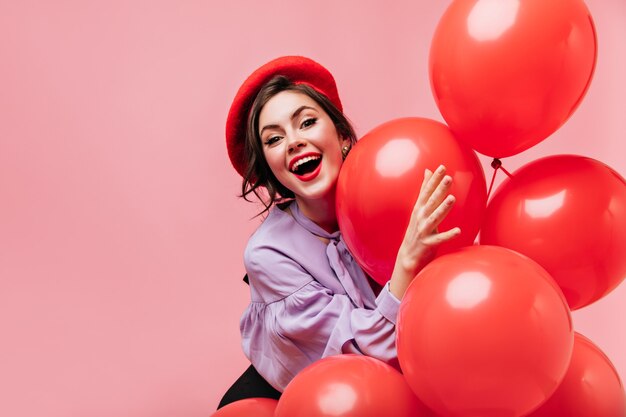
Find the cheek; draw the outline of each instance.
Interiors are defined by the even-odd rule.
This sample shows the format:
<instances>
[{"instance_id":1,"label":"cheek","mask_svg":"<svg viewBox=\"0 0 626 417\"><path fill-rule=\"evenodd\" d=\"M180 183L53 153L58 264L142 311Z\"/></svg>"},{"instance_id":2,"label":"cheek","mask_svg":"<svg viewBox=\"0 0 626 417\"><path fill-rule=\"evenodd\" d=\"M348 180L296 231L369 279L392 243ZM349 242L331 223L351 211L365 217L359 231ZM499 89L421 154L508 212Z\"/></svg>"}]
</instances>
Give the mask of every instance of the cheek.
<instances>
[{"instance_id":1,"label":"cheek","mask_svg":"<svg viewBox=\"0 0 626 417\"><path fill-rule=\"evenodd\" d=\"M270 169L275 177L279 178L283 175L284 159L281 153L277 152L273 149L264 151L265 159Z\"/></svg>"},{"instance_id":2,"label":"cheek","mask_svg":"<svg viewBox=\"0 0 626 417\"><path fill-rule=\"evenodd\" d=\"M273 153L271 149L264 148L263 154L266 161L269 166L272 167L274 166L276 158L275 152L274 151Z\"/></svg>"},{"instance_id":3,"label":"cheek","mask_svg":"<svg viewBox=\"0 0 626 417\"><path fill-rule=\"evenodd\" d=\"M343 163L343 159L340 153L334 152L332 154L328 160L328 165L331 170L334 174L338 175L339 172Z\"/></svg>"}]
</instances>

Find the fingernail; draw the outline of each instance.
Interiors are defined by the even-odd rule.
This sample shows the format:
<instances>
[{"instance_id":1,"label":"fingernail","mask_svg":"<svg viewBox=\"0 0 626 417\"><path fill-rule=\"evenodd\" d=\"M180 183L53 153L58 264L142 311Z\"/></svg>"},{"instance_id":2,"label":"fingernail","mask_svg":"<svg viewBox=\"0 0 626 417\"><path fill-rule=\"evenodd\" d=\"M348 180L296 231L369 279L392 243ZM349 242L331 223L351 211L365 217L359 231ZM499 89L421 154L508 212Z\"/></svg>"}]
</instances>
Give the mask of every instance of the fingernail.
<instances>
[{"instance_id":1,"label":"fingernail","mask_svg":"<svg viewBox=\"0 0 626 417\"><path fill-rule=\"evenodd\" d=\"M445 176L443 182L444 180L444 185L447 185L451 183L452 178L449 176Z\"/></svg>"},{"instance_id":2,"label":"fingernail","mask_svg":"<svg viewBox=\"0 0 626 417\"><path fill-rule=\"evenodd\" d=\"M439 166L438 169L441 173L442 172L445 171L445 167L443 164Z\"/></svg>"}]
</instances>

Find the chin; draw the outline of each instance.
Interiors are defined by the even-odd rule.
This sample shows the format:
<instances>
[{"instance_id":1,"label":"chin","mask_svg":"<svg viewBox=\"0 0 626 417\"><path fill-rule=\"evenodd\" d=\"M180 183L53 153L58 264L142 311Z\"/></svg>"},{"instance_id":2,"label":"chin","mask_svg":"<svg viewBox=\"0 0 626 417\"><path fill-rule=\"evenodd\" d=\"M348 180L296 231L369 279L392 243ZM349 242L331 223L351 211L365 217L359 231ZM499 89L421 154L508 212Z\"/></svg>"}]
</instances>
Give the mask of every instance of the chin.
<instances>
[{"instance_id":1,"label":"chin","mask_svg":"<svg viewBox=\"0 0 626 417\"><path fill-rule=\"evenodd\" d=\"M334 197L336 187L336 183L332 185L326 184L315 184L319 186L310 187L309 189L301 189L299 193L296 193L300 198L308 200L318 200L327 199L330 197Z\"/></svg>"}]
</instances>

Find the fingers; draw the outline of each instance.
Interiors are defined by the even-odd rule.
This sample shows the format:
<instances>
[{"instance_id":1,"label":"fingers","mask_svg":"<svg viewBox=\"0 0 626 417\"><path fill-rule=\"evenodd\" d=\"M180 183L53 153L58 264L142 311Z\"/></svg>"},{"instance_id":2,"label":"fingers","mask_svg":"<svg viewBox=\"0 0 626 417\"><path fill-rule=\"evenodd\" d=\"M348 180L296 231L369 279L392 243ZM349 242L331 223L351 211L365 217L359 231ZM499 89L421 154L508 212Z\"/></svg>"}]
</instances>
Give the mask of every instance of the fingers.
<instances>
[{"instance_id":1,"label":"fingers","mask_svg":"<svg viewBox=\"0 0 626 417\"><path fill-rule=\"evenodd\" d=\"M446 170L444 166L441 165L430 175L427 174L431 172L427 169L425 176L416 205L417 206L424 206L428 201L433 193L441 182L445 175Z\"/></svg>"},{"instance_id":2,"label":"fingers","mask_svg":"<svg viewBox=\"0 0 626 417\"><path fill-rule=\"evenodd\" d=\"M424 196L430 195L422 207L415 205L418 212L414 214L421 219L418 226L422 236L440 235L437 228L450 212L456 200L454 196L448 194L452 183L452 177L446 174L446 166L440 165L436 171L430 175L427 169L418 200L423 201ZM444 233L443 237L449 236Z\"/></svg>"},{"instance_id":3,"label":"fingers","mask_svg":"<svg viewBox=\"0 0 626 417\"><path fill-rule=\"evenodd\" d=\"M440 224L446 217L451 210L456 198L448 193L452 184L452 180L451 176L447 175L445 166L441 165L433 172L426 168L419 196L415 204L411 218L405 234L411 240L415 238L422 239L432 236L438 236L438 238L449 239L453 237L455 232L440 234L437 229Z\"/></svg>"},{"instance_id":4,"label":"fingers","mask_svg":"<svg viewBox=\"0 0 626 417\"><path fill-rule=\"evenodd\" d=\"M424 206L424 212L426 216L427 216L434 212L442 203L448 194L450 187L452 183L452 179L449 175L445 175L429 198Z\"/></svg>"},{"instance_id":5,"label":"fingers","mask_svg":"<svg viewBox=\"0 0 626 417\"><path fill-rule=\"evenodd\" d=\"M427 169L425 172L424 178L419 195L413 209L414 213L421 212L421 215L427 217L443 202L447 195L452 184L452 178L448 175L446 175L446 169L444 165L440 165L433 174Z\"/></svg>"},{"instance_id":6,"label":"fingers","mask_svg":"<svg viewBox=\"0 0 626 417\"><path fill-rule=\"evenodd\" d=\"M453 239L460 235L461 231L459 227L454 228L444 232L434 234L424 239L424 244L431 246L436 246Z\"/></svg>"},{"instance_id":7,"label":"fingers","mask_svg":"<svg viewBox=\"0 0 626 417\"><path fill-rule=\"evenodd\" d=\"M433 230L436 234L436 229L445 218L451 210L456 200L454 196L448 195L428 217L426 221L427 224L426 227L429 230Z\"/></svg>"},{"instance_id":8,"label":"fingers","mask_svg":"<svg viewBox=\"0 0 626 417\"><path fill-rule=\"evenodd\" d=\"M423 180L420 191L419 195L422 195L429 181L433 174L429 169L425 169L424 179Z\"/></svg>"}]
</instances>

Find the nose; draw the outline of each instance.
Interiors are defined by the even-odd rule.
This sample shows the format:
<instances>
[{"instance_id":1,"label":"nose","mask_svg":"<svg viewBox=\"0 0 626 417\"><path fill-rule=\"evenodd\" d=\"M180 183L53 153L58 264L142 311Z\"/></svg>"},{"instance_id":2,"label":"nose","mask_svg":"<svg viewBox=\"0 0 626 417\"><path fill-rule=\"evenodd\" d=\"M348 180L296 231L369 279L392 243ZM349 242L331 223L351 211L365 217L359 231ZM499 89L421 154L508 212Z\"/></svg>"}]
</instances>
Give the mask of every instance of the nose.
<instances>
[{"instance_id":1,"label":"nose","mask_svg":"<svg viewBox=\"0 0 626 417\"><path fill-rule=\"evenodd\" d=\"M290 138L288 149L288 152L291 153L295 152L297 149L306 146L306 140L300 136L298 135L294 135L294 136Z\"/></svg>"}]
</instances>

